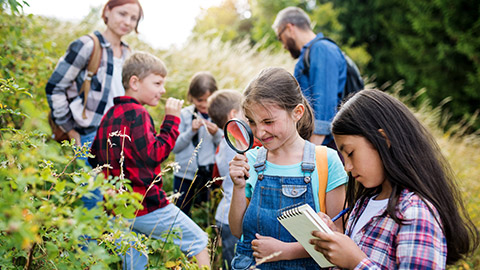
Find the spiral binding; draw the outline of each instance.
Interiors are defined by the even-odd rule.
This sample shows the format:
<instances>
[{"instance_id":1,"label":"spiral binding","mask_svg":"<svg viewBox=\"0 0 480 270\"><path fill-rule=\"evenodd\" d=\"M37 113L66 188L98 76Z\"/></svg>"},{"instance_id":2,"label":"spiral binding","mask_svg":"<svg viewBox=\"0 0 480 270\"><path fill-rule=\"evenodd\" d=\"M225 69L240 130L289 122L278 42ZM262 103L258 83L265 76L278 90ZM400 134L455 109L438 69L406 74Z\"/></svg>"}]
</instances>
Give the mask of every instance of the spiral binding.
<instances>
[{"instance_id":1,"label":"spiral binding","mask_svg":"<svg viewBox=\"0 0 480 270\"><path fill-rule=\"evenodd\" d=\"M280 219L284 219L289 218L303 214L298 210L299 205L300 206L304 204L303 203L299 203L280 209L278 215L277 213L277 218Z\"/></svg>"}]
</instances>

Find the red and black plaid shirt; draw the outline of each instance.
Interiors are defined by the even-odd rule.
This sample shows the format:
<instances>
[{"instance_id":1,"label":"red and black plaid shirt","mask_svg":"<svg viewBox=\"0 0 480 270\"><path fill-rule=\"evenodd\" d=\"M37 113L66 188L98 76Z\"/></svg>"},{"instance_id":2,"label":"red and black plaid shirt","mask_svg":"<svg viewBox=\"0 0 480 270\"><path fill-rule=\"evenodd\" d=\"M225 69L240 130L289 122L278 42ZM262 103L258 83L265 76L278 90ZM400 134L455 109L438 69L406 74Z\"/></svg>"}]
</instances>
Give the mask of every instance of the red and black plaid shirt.
<instances>
[{"instance_id":1,"label":"red and black plaid shirt","mask_svg":"<svg viewBox=\"0 0 480 270\"><path fill-rule=\"evenodd\" d=\"M124 158L123 169L125 179L129 179L134 192L140 193L145 197L142 203L145 208L138 211L137 216L141 216L166 206L169 202L163 189L163 181L160 175L161 171L161 162L165 160L174 147L179 133L178 128L181 118L170 115L166 115L159 134L156 133L153 121L146 109L132 97L122 96L114 99L114 105L103 117L91 147L91 152L96 158L89 158L89 162L94 168L98 165L110 164L114 169L103 169L104 175L120 176L120 161L122 149Z\"/></svg>"}]
</instances>

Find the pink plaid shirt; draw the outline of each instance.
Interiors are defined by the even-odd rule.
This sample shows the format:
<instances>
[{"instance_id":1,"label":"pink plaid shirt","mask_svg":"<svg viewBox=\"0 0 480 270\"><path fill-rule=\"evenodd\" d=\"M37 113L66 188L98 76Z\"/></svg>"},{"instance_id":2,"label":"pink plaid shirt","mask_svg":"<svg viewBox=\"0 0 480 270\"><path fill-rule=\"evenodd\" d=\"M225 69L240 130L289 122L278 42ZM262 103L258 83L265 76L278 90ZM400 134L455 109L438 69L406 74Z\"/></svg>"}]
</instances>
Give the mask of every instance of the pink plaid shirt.
<instances>
[{"instance_id":1,"label":"pink plaid shirt","mask_svg":"<svg viewBox=\"0 0 480 270\"><path fill-rule=\"evenodd\" d=\"M426 204L419 196L405 189L401 192L397 208L397 212L398 216L404 219L407 224L401 225L397 224L385 211L386 207L375 216L354 236L350 235L353 228L356 216L362 214L368 203L368 197L361 206L360 200L356 203L348 221L346 232L368 257L360 262L355 269L445 269L446 265L447 249L447 245L445 237L441 228L439 215L435 208L430 204L428 205L432 208L433 214L429 209Z\"/></svg>"}]
</instances>

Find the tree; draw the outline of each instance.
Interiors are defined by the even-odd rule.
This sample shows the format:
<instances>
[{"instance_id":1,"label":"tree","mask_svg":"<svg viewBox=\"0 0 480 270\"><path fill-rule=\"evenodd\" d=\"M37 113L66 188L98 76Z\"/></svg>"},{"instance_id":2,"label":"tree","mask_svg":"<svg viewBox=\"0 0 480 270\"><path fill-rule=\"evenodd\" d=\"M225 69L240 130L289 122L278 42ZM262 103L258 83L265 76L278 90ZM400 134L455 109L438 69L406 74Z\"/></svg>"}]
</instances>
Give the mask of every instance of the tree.
<instances>
[{"instance_id":1,"label":"tree","mask_svg":"<svg viewBox=\"0 0 480 270\"><path fill-rule=\"evenodd\" d=\"M480 99L480 93L478 86L480 82L480 60L478 56L480 51L480 2L467 0L367 0L363 1L349 0L334 0L335 6L341 8L342 12L339 16L339 20L345 27L343 33L344 40L353 38L354 44L368 43L368 52L373 58L365 70L369 73L376 75L379 83L404 79L406 93L414 93L419 89L425 87L427 96L436 105L440 104L446 97L451 97L451 101L445 105L447 110L451 111L453 121L457 121L462 118L471 116L477 110ZM480 128L480 121L477 120L475 127Z\"/></svg>"}]
</instances>

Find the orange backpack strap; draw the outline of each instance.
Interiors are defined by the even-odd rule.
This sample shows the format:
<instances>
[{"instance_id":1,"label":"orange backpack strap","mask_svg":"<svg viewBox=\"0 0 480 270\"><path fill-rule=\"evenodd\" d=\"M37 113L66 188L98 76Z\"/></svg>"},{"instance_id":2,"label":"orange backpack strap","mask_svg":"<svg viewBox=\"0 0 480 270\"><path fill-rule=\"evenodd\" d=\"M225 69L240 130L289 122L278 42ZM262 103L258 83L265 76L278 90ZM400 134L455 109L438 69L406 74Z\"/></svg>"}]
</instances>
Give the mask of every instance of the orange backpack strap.
<instances>
[{"instance_id":1,"label":"orange backpack strap","mask_svg":"<svg viewBox=\"0 0 480 270\"><path fill-rule=\"evenodd\" d=\"M81 89L79 93L80 94L84 93L84 106L82 114L83 119L87 119L85 112L89 92L91 85L91 80L98 70L101 61L101 57L102 51L98 37L94 33L90 33L88 36L94 41L94 45L87 67L87 75L82 85Z\"/></svg>"},{"instance_id":2,"label":"orange backpack strap","mask_svg":"<svg viewBox=\"0 0 480 270\"><path fill-rule=\"evenodd\" d=\"M319 145L315 147L316 151L315 150L316 156L316 164L318 175L319 183L318 196L320 208L320 211L326 213L326 190L328 182L328 164L327 151L327 147Z\"/></svg>"}]
</instances>

